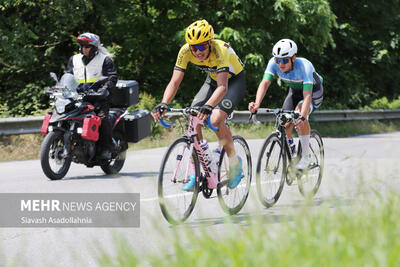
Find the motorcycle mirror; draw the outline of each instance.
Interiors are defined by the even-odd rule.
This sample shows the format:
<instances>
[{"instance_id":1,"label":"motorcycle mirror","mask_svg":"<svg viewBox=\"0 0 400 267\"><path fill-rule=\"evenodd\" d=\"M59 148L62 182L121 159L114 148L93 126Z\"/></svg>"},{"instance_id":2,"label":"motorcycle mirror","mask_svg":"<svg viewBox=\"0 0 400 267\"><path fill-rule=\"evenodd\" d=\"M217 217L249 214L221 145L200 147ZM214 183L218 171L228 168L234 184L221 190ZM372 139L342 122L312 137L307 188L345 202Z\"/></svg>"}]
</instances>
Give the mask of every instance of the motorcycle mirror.
<instances>
[{"instance_id":1,"label":"motorcycle mirror","mask_svg":"<svg viewBox=\"0 0 400 267\"><path fill-rule=\"evenodd\" d=\"M54 72L50 72L50 77L58 83L58 80L57 76Z\"/></svg>"}]
</instances>

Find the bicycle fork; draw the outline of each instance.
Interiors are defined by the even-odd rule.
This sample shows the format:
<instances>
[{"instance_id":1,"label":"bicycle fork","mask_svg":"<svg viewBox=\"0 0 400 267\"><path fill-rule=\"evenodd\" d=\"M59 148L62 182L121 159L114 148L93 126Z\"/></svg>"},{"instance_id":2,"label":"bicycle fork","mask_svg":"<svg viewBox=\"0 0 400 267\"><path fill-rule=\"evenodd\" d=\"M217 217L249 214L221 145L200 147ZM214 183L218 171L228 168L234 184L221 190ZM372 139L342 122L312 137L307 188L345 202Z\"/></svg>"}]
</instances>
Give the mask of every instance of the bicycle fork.
<instances>
[{"instance_id":1,"label":"bicycle fork","mask_svg":"<svg viewBox=\"0 0 400 267\"><path fill-rule=\"evenodd\" d=\"M171 179L172 182L175 183L177 182L176 177L181 163L183 158L183 156L187 148L185 147L184 146L182 153L178 154L176 159L177 161L176 167L174 171L173 175ZM184 178L182 182L185 183L188 181L188 176L190 168L190 164L192 163L193 164L191 160L189 160L187 164L187 165ZM191 146L189 151L189 155L192 155L193 151L193 146Z\"/></svg>"}]
</instances>

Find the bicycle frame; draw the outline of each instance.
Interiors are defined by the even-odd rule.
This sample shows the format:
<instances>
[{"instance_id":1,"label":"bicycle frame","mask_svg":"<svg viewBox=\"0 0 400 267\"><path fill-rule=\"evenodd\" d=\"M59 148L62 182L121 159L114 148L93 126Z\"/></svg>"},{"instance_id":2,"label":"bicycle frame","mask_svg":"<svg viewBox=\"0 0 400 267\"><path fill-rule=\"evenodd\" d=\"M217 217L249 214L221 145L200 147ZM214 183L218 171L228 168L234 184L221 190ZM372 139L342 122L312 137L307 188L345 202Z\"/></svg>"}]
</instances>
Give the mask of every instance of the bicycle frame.
<instances>
[{"instance_id":1,"label":"bicycle frame","mask_svg":"<svg viewBox=\"0 0 400 267\"><path fill-rule=\"evenodd\" d=\"M291 149L290 148L290 144L289 146L288 139L286 133L286 127L283 125L279 125L277 131L278 132L279 132L281 143L283 147L282 150L282 156L287 156L289 161L290 162L291 162L293 158L293 154Z\"/></svg>"},{"instance_id":2,"label":"bicycle frame","mask_svg":"<svg viewBox=\"0 0 400 267\"><path fill-rule=\"evenodd\" d=\"M174 111L181 112L186 115L188 115L189 120L188 125L188 129L186 135L189 139L191 144L189 153L192 155L194 149L199 158L201 166L204 171L204 176L207 180L207 187L210 189L216 189L218 185L218 173L211 172L209 159L208 159L200 145L200 140L197 132L197 128L198 124L203 125L204 121L200 120L196 117L187 112L186 109L172 109L169 111ZM181 159L178 159L178 163L174 172L173 177L173 181L176 182L176 175L180 165ZM190 167L191 162L189 161L186 169L184 183L187 182L187 178L189 173ZM165 127L169 127L172 125L167 124L160 119L160 123ZM208 117L207 121L208 125L211 129L215 130L218 128L212 127ZM182 156L185 151L186 147L182 152ZM199 181L200 176L195 178Z\"/></svg>"},{"instance_id":3,"label":"bicycle frame","mask_svg":"<svg viewBox=\"0 0 400 267\"><path fill-rule=\"evenodd\" d=\"M282 146L283 146L281 152L281 156L287 156L289 160L289 162L292 161L294 155L293 154L289 144L286 132L286 128L285 124L288 123L292 122L294 123L297 118L298 114L296 112L287 110L277 109L259 109L260 112L272 113L276 116L276 120L275 124L276 132L278 132ZM257 121L256 117L252 114L250 118L253 118L253 121L257 124L261 122ZM285 116L288 115L290 116Z\"/></svg>"}]
</instances>

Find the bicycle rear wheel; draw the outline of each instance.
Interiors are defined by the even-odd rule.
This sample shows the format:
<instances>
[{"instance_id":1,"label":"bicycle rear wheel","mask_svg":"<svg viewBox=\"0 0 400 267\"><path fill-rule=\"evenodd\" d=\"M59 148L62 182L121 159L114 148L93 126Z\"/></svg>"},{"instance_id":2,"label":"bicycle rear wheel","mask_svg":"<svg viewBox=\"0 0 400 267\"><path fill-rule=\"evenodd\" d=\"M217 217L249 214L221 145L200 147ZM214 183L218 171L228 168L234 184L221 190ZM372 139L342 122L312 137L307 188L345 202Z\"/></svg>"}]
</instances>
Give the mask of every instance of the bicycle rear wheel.
<instances>
[{"instance_id":1,"label":"bicycle rear wheel","mask_svg":"<svg viewBox=\"0 0 400 267\"><path fill-rule=\"evenodd\" d=\"M200 174L199 162L196 152L194 151L190 154L190 140L186 137L180 137L173 142L169 147L162 161L158 178L158 194L159 202L162 213L168 222L172 224L177 224L186 220L193 211L198 195L198 178ZM195 168L196 182L193 191L186 191L182 190L182 186L187 180L187 176L191 174L191 164L194 164Z\"/></svg>"},{"instance_id":2,"label":"bicycle rear wheel","mask_svg":"<svg viewBox=\"0 0 400 267\"><path fill-rule=\"evenodd\" d=\"M240 183L234 188L229 188L228 185L229 177L228 179L229 161L227 154L224 149L222 149L219 162L218 174L219 182L220 182L218 186L217 191L219 202L223 210L228 214L232 215L238 213L244 205L248 197L249 191L251 185L252 173L252 166L250 150L248 145L244 138L237 136L233 136L233 141L236 154L238 156L242 159L242 177Z\"/></svg>"},{"instance_id":3,"label":"bicycle rear wheel","mask_svg":"<svg viewBox=\"0 0 400 267\"><path fill-rule=\"evenodd\" d=\"M283 189L287 170L287 158L283 154L283 146L279 137L278 133L275 132L268 136L263 145L258 158L256 174L256 185L259 198L263 205L268 208L273 206L278 200Z\"/></svg>"},{"instance_id":4,"label":"bicycle rear wheel","mask_svg":"<svg viewBox=\"0 0 400 267\"><path fill-rule=\"evenodd\" d=\"M310 137L309 148L310 146L311 159L310 164L306 171L301 172L297 175L298 181L298 186L300 193L304 196L314 196L318 190L322 179L324 164L324 149L322 139L319 133L315 130L311 130ZM301 145L299 145L299 153L301 156Z\"/></svg>"}]
</instances>

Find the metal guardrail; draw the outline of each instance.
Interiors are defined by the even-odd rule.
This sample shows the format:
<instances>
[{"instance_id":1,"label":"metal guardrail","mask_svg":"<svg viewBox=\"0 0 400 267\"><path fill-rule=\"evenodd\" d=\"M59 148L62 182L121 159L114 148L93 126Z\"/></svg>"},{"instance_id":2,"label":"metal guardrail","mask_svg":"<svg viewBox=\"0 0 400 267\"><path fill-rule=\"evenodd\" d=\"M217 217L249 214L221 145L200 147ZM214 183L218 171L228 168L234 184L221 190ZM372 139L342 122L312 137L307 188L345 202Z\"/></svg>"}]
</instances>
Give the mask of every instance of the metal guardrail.
<instances>
[{"instance_id":1,"label":"metal guardrail","mask_svg":"<svg viewBox=\"0 0 400 267\"><path fill-rule=\"evenodd\" d=\"M370 120L395 119L400 119L400 109L395 109L393 110L327 110L315 111L310 118L311 122L322 122L345 121ZM39 133L44 116L39 116L35 117L9 118L0 118L0 135L15 135L22 134ZM250 115L250 111L234 111L232 121L234 123L249 123L248 119ZM271 114L258 114L257 119L262 122L271 122L275 121L275 116ZM178 114L167 114L172 117L178 116Z\"/></svg>"},{"instance_id":2,"label":"metal guardrail","mask_svg":"<svg viewBox=\"0 0 400 267\"><path fill-rule=\"evenodd\" d=\"M22 134L39 133L44 116L37 116L36 117L32 117L10 118L0 118L0 135L15 135Z\"/></svg>"},{"instance_id":3,"label":"metal guardrail","mask_svg":"<svg viewBox=\"0 0 400 267\"><path fill-rule=\"evenodd\" d=\"M317 111L313 112L310 118L310 122L322 122L345 121L368 120L396 119L400 119L400 109L386 110L381 109L379 110L325 110ZM235 111L233 117L232 121L235 123L247 123L250 115L250 111ZM275 121L275 116L272 114L258 114L256 119L262 122L271 122Z\"/></svg>"}]
</instances>

